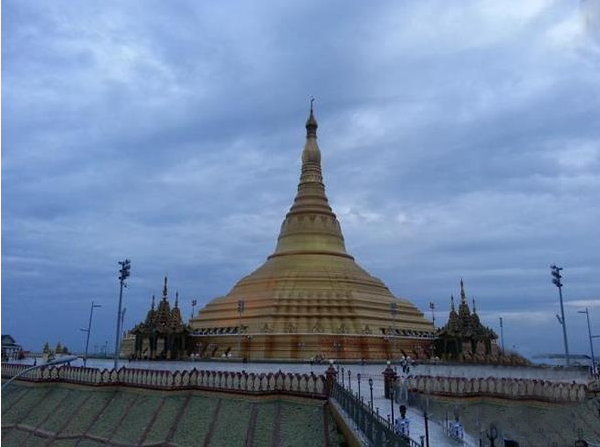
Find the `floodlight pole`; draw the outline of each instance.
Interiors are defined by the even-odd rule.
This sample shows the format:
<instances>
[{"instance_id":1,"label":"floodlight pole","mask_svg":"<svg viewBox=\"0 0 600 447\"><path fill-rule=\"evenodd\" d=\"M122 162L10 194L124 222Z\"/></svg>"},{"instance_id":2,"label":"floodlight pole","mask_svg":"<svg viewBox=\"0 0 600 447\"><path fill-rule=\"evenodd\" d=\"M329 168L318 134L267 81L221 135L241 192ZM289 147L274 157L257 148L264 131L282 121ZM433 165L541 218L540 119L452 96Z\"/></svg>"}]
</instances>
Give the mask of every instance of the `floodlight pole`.
<instances>
[{"instance_id":1,"label":"floodlight pole","mask_svg":"<svg viewBox=\"0 0 600 447\"><path fill-rule=\"evenodd\" d=\"M241 344L242 322L242 313L244 312L245 304L244 300L238 300L238 312L239 318L238 339L238 354L240 359L242 359Z\"/></svg>"},{"instance_id":2,"label":"floodlight pole","mask_svg":"<svg viewBox=\"0 0 600 447\"><path fill-rule=\"evenodd\" d=\"M562 287L563 285L561 281L562 276L560 272L563 268L553 264L550 266L551 270L551 274L553 277L552 281L554 285L558 288L559 294L561 313L560 317L557 316L560 324L561 324L563 331L564 344L565 348L566 364L568 367L571 364L570 359L566 327L566 323L565 319L563 302Z\"/></svg>"},{"instance_id":3,"label":"floodlight pole","mask_svg":"<svg viewBox=\"0 0 600 447\"><path fill-rule=\"evenodd\" d=\"M592 372L594 373L596 372L596 368L594 352L593 347L593 339L594 337L592 336L590 323L589 312L588 308L586 307L585 311L579 311L577 312L583 314L585 313L587 318L587 322L589 339L591 356L592 366Z\"/></svg>"},{"instance_id":4,"label":"floodlight pole","mask_svg":"<svg viewBox=\"0 0 600 447\"><path fill-rule=\"evenodd\" d=\"M396 302L392 302L390 305L390 312L392 316L393 320L393 333L390 335L393 337L391 341L392 341L392 360L393 360L397 345L396 344L396 318L398 311L398 306Z\"/></svg>"},{"instance_id":5,"label":"floodlight pole","mask_svg":"<svg viewBox=\"0 0 600 447\"><path fill-rule=\"evenodd\" d=\"M85 367L87 363L88 353L89 342L91 329L92 320L94 308L98 308L102 307L102 306L98 304L94 304L93 300L92 302L90 312L89 321L87 329L80 329L83 331L87 333L86 338L85 353L83 361Z\"/></svg>"},{"instance_id":6,"label":"floodlight pole","mask_svg":"<svg viewBox=\"0 0 600 447\"><path fill-rule=\"evenodd\" d=\"M129 259L125 259L124 261L118 261L121 268L119 271L120 288L118 309L117 318L116 338L115 342L114 365L114 369L117 370L118 368L118 364L120 345L121 326L123 314L122 313L122 303L123 289L126 285L125 281L130 275L130 267L131 263Z\"/></svg>"},{"instance_id":7,"label":"floodlight pole","mask_svg":"<svg viewBox=\"0 0 600 447\"><path fill-rule=\"evenodd\" d=\"M499 319L500 324L501 336L501 340L503 355L505 354L505 347L504 338L503 323L503 319L501 316Z\"/></svg>"}]
</instances>

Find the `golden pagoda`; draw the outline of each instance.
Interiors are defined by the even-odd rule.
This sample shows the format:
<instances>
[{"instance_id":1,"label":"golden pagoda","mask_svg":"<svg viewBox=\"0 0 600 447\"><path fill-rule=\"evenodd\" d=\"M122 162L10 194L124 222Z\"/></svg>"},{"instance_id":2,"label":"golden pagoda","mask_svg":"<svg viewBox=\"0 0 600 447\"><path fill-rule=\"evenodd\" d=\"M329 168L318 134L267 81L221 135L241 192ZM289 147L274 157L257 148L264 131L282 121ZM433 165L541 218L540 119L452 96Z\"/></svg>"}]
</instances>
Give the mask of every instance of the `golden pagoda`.
<instances>
[{"instance_id":1,"label":"golden pagoda","mask_svg":"<svg viewBox=\"0 0 600 447\"><path fill-rule=\"evenodd\" d=\"M394 296L381 280L372 276L356 263L353 257L347 253L339 221L328 203L321 170L321 154L317 141L317 125L311 102L310 114L306 124L307 135L302 155L301 174L296 197L282 224L275 250L259 268L239 281L227 295L213 299L190 320L194 338L192 354L202 357L231 357L251 360L268 359L388 359L406 355L414 357L429 357L434 327L412 303Z\"/></svg>"}]
</instances>

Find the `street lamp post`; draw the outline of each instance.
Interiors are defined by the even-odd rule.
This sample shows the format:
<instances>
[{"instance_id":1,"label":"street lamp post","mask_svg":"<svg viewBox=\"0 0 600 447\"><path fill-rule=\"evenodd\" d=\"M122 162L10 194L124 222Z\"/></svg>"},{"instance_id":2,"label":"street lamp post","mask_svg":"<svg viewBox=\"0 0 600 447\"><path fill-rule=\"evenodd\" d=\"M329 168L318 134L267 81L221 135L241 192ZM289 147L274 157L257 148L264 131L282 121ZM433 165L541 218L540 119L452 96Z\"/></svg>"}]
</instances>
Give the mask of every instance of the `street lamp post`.
<instances>
[{"instance_id":1,"label":"street lamp post","mask_svg":"<svg viewBox=\"0 0 600 447\"><path fill-rule=\"evenodd\" d=\"M592 336L590 323L589 312L588 308L586 307L585 311L577 311L579 312L577 313L586 314L587 320L588 331L590 347L592 366L592 373L595 374L596 370L596 366L594 353L593 346L593 338L598 337L599 336Z\"/></svg>"},{"instance_id":2,"label":"street lamp post","mask_svg":"<svg viewBox=\"0 0 600 447\"><path fill-rule=\"evenodd\" d=\"M89 342L91 329L92 320L94 308L98 308L102 307L102 306L98 304L94 304L93 300L92 302L90 312L89 320L87 329L81 329L81 331L83 331L87 333L86 338L85 351L84 360L83 358L84 367L85 367L87 363L88 353Z\"/></svg>"},{"instance_id":3,"label":"street lamp post","mask_svg":"<svg viewBox=\"0 0 600 447\"><path fill-rule=\"evenodd\" d=\"M398 306L396 302L392 302L390 305L390 310L393 320L393 324L392 343L393 341L392 348L392 359L394 358L394 354L396 350L396 318L398 311Z\"/></svg>"},{"instance_id":4,"label":"street lamp post","mask_svg":"<svg viewBox=\"0 0 600 447\"><path fill-rule=\"evenodd\" d=\"M131 263L129 259L125 259L124 261L119 261L120 268L119 273L120 288L118 308L117 319L116 338L115 342L114 365L114 369L117 371L118 367L119 352L120 346L121 326L123 314L122 313L122 303L123 289L126 285L125 281L130 275L130 269Z\"/></svg>"},{"instance_id":5,"label":"street lamp post","mask_svg":"<svg viewBox=\"0 0 600 447\"><path fill-rule=\"evenodd\" d=\"M370 390L370 406L372 412L373 410L373 379L370 377L368 381Z\"/></svg>"},{"instance_id":6,"label":"street lamp post","mask_svg":"<svg viewBox=\"0 0 600 447\"><path fill-rule=\"evenodd\" d=\"M242 313L244 312L245 308L245 301L243 300L238 300L237 307L239 318L238 340L238 355L241 360L242 357L241 348L241 344L242 322Z\"/></svg>"},{"instance_id":7,"label":"street lamp post","mask_svg":"<svg viewBox=\"0 0 600 447\"><path fill-rule=\"evenodd\" d=\"M57 365L66 363L70 363L70 362L78 359L78 356L68 356L70 357L65 357L54 360L47 363L40 363L39 365L35 365L20 372L1 385L1 390L5 390L11 382L30 371L40 368L44 367Z\"/></svg>"},{"instance_id":8,"label":"street lamp post","mask_svg":"<svg viewBox=\"0 0 600 447\"><path fill-rule=\"evenodd\" d=\"M429 305L432 315L432 319L434 331L435 329L435 303L431 302L430 301Z\"/></svg>"},{"instance_id":9,"label":"street lamp post","mask_svg":"<svg viewBox=\"0 0 600 447\"><path fill-rule=\"evenodd\" d=\"M361 374L359 373L357 373L357 378L358 396L359 401L361 398Z\"/></svg>"},{"instance_id":10,"label":"street lamp post","mask_svg":"<svg viewBox=\"0 0 600 447\"><path fill-rule=\"evenodd\" d=\"M570 357L569 352L567 335L566 328L566 323L564 313L562 290L563 285L561 281L562 276L559 272L564 269L553 264L550 266L552 278L553 276L552 283L559 289L559 295L561 312L561 316L557 316L557 318L562 327L563 331L564 345L565 347L566 365L570 367Z\"/></svg>"},{"instance_id":11,"label":"street lamp post","mask_svg":"<svg viewBox=\"0 0 600 447\"><path fill-rule=\"evenodd\" d=\"M393 386L391 390L390 389L390 394L391 400L390 398L391 409L391 413L392 427L394 427L395 423L394 404L394 389Z\"/></svg>"},{"instance_id":12,"label":"street lamp post","mask_svg":"<svg viewBox=\"0 0 600 447\"><path fill-rule=\"evenodd\" d=\"M504 341L503 322L503 318L501 317L499 318L501 334L501 340L502 350L503 356L505 353L505 345Z\"/></svg>"},{"instance_id":13,"label":"street lamp post","mask_svg":"<svg viewBox=\"0 0 600 447\"><path fill-rule=\"evenodd\" d=\"M192 313L191 318L195 317L194 316L195 307L197 304L197 300L195 299L193 299L191 303L192 309Z\"/></svg>"}]
</instances>

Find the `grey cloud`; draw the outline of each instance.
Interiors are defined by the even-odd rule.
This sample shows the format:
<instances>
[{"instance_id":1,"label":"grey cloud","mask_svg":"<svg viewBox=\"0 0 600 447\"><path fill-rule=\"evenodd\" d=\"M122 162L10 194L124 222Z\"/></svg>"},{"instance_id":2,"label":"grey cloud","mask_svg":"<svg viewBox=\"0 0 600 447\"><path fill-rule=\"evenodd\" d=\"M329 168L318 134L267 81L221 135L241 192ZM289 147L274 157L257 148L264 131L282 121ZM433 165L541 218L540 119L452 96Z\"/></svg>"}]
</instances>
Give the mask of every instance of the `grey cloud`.
<instances>
[{"instance_id":1,"label":"grey cloud","mask_svg":"<svg viewBox=\"0 0 600 447\"><path fill-rule=\"evenodd\" d=\"M351 2L287 4L262 3L182 3L176 8L162 2L49 4L15 1L3 4L3 151L2 156L3 332L12 332L30 348L38 349L50 333L76 348L81 343L79 329L92 299L102 300L97 343L112 339L117 260L128 255L133 261L133 276L126 294L129 323L144 316L152 293L159 293L163 274L168 273L188 312L192 297L204 302L228 291L235 281L258 266L274 247L277 231L295 193L308 99L315 94L328 195L341 220L349 249L363 266L381 278L399 295L414 300L423 310L434 300L442 309L463 275L484 316L493 325L501 312L525 351L534 352L549 344L539 335L548 332L558 352L561 340L553 320L557 302L546 267L551 262L563 263L570 301L582 301L598 295L599 244L600 148L599 53L579 25L580 9L571 2L522 2L509 8L494 3L474 1L455 6L443 2L367 5ZM587 349L578 327L572 326L575 350ZM533 311L541 313L525 329L516 331ZM35 329L51 315L59 314L45 324L45 332Z\"/></svg>"}]
</instances>

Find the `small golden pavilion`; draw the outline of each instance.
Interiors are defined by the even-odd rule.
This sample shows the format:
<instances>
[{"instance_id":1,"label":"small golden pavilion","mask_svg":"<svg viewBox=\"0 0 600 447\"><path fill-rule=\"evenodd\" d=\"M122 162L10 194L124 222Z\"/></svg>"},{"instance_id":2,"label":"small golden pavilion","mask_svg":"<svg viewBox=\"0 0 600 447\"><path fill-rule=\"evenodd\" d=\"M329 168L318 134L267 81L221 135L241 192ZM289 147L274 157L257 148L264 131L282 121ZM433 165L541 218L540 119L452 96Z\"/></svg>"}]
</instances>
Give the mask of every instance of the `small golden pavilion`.
<instances>
[{"instance_id":1,"label":"small golden pavilion","mask_svg":"<svg viewBox=\"0 0 600 447\"><path fill-rule=\"evenodd\" d=\"M178 293L176 292L174 305L171 309L168 299L167 277L165 276L162 297L156 310L155 307L155 297L152 295L152 304L145 320L134 327L124 341L122 351L128 356L138 359L161 359L172 360L187 358L190 348L189 327L183 323L179 307Z\"/></svg>"},{"instance_id":2,"label":"small golden pavilion","mask_svg":"<svg viewBox=\"0 0 600 447\"><path fill-rule=\"evenodd\" d=\"M461 361L496 362L499 352L496 342L498 336L491 328L484 326L481 322L475 306L475 300L472 301L473 309L471 313L466 297L463 279L460 283L460 301L458 313L455 308L454 297L451 295L451 305L447 324L437 331L435 343L435 354L446 360Z\"/></svg>"}]
</instances>

